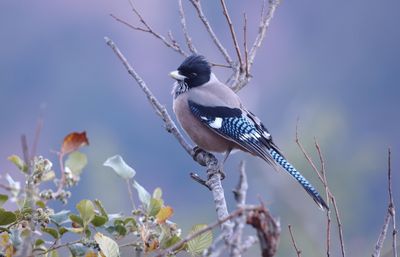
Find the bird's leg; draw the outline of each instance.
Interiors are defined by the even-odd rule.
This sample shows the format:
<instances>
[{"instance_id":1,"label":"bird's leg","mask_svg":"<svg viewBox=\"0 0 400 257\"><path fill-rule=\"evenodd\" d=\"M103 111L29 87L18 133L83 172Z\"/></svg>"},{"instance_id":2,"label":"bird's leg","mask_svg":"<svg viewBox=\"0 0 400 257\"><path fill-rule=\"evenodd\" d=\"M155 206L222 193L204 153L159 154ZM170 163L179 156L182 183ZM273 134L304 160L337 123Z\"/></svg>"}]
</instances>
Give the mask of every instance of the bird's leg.
<instances>
[{"instance_id":1,"label":"bird's leg","mask_svg":"<svg viewBox=\"0 0 400 257\"><path fill-rule=\"evenodd\" d=\"M229 149L224 153L224 157L222 163L220 161L219 166L219 172L221 175L221 180L225 179L226 176L223 170L223 167L232 150L233 149Z\"/></svg>"},{"instance_id":2,"label":"bird's leg","mask_svg":"<svg viewBox=\"0 0 400 257\"><path fill-rule=\"evenodd\" d=\"M224 154L223 165L229 156L232 150L232 148L228 149Z\"/></svg>"}]
</instances>

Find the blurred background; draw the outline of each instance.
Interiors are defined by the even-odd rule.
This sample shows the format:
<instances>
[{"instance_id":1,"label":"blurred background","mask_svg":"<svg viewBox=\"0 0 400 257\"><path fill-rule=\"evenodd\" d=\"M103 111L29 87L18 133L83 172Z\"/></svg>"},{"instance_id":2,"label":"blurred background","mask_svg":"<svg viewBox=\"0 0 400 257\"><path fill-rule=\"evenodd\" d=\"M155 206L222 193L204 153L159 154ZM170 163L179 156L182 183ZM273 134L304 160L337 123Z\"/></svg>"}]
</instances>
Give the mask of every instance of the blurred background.
<instances>
[{"instance_id":1,"label":"blurred background","mask_svg":"<svg viewBox=\"0 0 400 257\"><path fill-rule=\"evenodd\" d=\"M65 135L73 131L87 131L90 143L83 151L88 154L89 163L66 208L73 208L81 198L100 199L110 212L129 212L129 200L125 183L102 163L110 156L120 154L137 172L137 180L150 191L159 186L163 189L165 202L174 208L174 219L186 233L193 224L213 222L216 218L211 194L189 178L189 172L194 171L202 174L203 168L195 164L171 135L164 130L162 122L150 106L143 94L102 38L108 36L114 40L154 93L171 113L171 92L173 81L167 74L178 67L183 58L150 35L132 30L110 18L110 13L139 26L138 20L131 11L128 1L80 0L60 1L41 0L37 1L0 1L0 171L2 176L9 172L15 179L22 178L6 157L21 153L20 135L25 132L32 143L38 118L43 112L44 123L37 152L51 159L57 168L54 150L58 150ZM394 196L400 206L400 147L398 134L400 130L399 103L400 89L400 31L399 0L388 0L378 4L374 1L306 1L283 1L276 12L265 40L256 57L250 84L239 93L246 106L261 118L274 136L275 141L295 166L323 192L323 188L295 143L296 122L299 118L299 135L306 149L316 158L314 138L320 143L325 160L331 190L335 195L341 212L346 250L349 256L366 256L371 253L381 229L387 208L387 148L392 147ZM295 256L286 225L292 224L298 245L305 256L324 256L326 225L325 216L303 190L285 172L276 172L262 161L243 153L237 153L228 159L226 166L227 178L223 181L229 206L235 208L231 191L237 183L239 160L246 160L250 188L248 195L248 203L258 203L258 197L264 200L274 215L281 217L282 235L278 256ZM170 29L176 39L184 45L176 1L147 0L134 2L153 29L166 36ZM184 1L190 31L196 48L214 62L223 63L224 59L214 46L189 3ZM243 11L248 14L249 46L257 33L261 1L233 3L229 0L228 7L242 43ZM219 2L203 1L205 11L216 32L233 57L235 53ZM340 256L335 224L333 225L332 256ZM222 67L213 70L221 80L228 78L230 72ZM258 245L247 256L258 256ZM382 253L389 251L389 240Z\"/></svg>"}]
</instances>

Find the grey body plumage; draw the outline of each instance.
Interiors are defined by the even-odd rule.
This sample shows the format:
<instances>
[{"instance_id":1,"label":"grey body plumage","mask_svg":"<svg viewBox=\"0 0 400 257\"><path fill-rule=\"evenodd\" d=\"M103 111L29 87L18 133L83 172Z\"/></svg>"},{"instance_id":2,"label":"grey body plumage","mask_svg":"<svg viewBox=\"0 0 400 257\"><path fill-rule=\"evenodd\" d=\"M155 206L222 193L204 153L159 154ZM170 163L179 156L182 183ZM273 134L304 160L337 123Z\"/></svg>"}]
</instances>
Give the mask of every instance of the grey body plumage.
<instances>
[{"instance_id":1,"label":"grey body plumage","mask_svg":"<svg viewBox=\"0 0 400 257\"><path fill-rule=\"evenodd\" d=\"M170 74L176 81L173 91L174 100L173 103L173 108L177 118L182 127L192 140L201 148L208 151L217 152L226 152L226 158L233 149L239 149L257 156L274 166L278 165L284 169L297 180L316 202L320 208L329 209L320 195L315 189L285 158L273 141L269 132L257 117L243 106L238 96L227 86L219 81L211 71L210 66L203 56L197 55L193 55L185 59L178 69Z\"/></svg>"}]
</instances>

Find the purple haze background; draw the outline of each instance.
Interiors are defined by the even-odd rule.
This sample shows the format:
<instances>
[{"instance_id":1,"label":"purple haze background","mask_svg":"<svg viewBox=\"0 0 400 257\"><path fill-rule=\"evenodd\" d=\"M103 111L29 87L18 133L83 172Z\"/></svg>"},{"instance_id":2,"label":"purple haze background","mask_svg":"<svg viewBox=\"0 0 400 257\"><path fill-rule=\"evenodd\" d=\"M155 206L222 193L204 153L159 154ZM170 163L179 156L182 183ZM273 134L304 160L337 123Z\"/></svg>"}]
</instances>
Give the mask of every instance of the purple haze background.
<instances>
[{"instance_id":1,"label":"purple haze background","mask_svg":"<svg viewBox=\"0 0 400 257\"><path fill-rule=\"evenodd\" d=\"M110 212L129 211L129 202L124 182L102 164L107 157L119 154L138 171L137 180L149 190L159 186L163 189L165 201L175 209L174 220L182 226L185 232L195 223L209 223L216 219L211 196L206 190L190 180L188 175L190 171L203 172L164 129L161 121L110 49L104 44L103 36L109 36L116 42L159 99L171 111L171 90L173 81L166 75L180 64L182 57L166 47L149 35L134 31L113 20L108 14L112 13L134 24L140 24L131 12L127 1L58 1L41 0L37 1L0 1L0 143L0 171L2 176L8 172L17 179L20 175L7 160L8 155L21 153L19 135L26 133L31 143L37 119L43 108L44 122L38 152L52 160L57 171L56 157L52 150L59 149L63 137L69 132L87 130L91 145L82 151L88 154L89 162L78 187L74 188L68 207L72 208L82 198L100 198ZM252 73L254 77L249 85L239 93L244 103L264 121L285 154L322 192L322 188L294 142L296 122L299 117L299 134L308 151L313 151L314 136L319 140L325 157L331 189L336 196L341 212L347 253L351 256L364 256L371 253L381 227L387 204L386 174L387 166L387 147L392 146L395 195L395 200L400 201L399 178L399 134L400 32L399 1L391 0L381 2L356 0L352 1L284 1L278 9L268 32L263 47L259 50ZM248 203L257 203L258 195L267 203L274 215L280 216L283 232L278 256L294 255L286 224L292 224L304 254L308 256L324 256L325 216L287 174L276 172L260 160L239 152L229 159L226 168L228 176L224 183L230 207L235 203L230 191L236 184L238 162L246 159L250 186ZM178 41L182 42L176 1L137 1L137 6L154 29L166 36L170 28ZM224 62L196 17L190 5L185 2L191 34L198 50L212 61ZM249 4L228 2L228 6L241 39L242 11L249 15L249 40L251 44L257 29L261 1L253 1ZM234 57L234 53L225 21L218 3L203 2L205 11L219 36ZM216 68L215 72L223 80L230 74L222 68ZM335 238L332 251L338 256L339 248ZM258 248L254 246L253 255L258 254Z\"/></svg>"}]
</instances>

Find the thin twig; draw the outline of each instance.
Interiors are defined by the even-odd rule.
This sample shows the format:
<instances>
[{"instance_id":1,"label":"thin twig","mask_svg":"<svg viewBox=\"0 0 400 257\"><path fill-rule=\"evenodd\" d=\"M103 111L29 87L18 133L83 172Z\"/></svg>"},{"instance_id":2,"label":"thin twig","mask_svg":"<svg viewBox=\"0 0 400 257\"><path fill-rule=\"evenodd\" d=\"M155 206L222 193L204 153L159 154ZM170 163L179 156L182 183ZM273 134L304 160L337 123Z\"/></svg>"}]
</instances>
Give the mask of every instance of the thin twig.
<instances>
[{"instance_id":1,"label":"thin twig","mask_svg":"<svg viewBox=\"0 0 400 257\"><path fill-rule=\"evenodd\" d=\"M72 246L71 245L77 244L82 242L81 240L77 240L75 241L69 242L62 244L57 245L46 250L36 254L39 256L45 255L49 253L50 253L50 252L60 248ZM35 250L39 251L43 249L36 249Z\"/></svg>"},{"instance_id":2,"label":"thin twig","mask_svg":"<svg viewBox=\"0 0 400 257\"><path fill-rule=\"evenodd\" d=\"M332 194L330 194L331 200L333 204L335 212L336 220L338 227L339 234L339 238L341 250L342 257L346 257L345 250L344 242L342 224L335 198Z\"/></svg>"},{"instance_id":3,"label":"thin twig","mask_svg":"<svg viewBox=\"0 0 400 257\"><path fill-rule=\"evenodd\" d=\"M227 9L226 4L224 0L220 0L222 8L223 8L223 13L225 17L228 24L232 39L236 52L238 59L239 64L240 72L243 72L243 65L241 53L239 45L237 39L235 31L229 13Z\"/></svg>"},{"instance_id":4,"label":"thin twig","mask_svg":"<svg viewBox=\"0 0 400 257\"><path fill-rule=\"evenodd\" d=\"M183 7L182 0L178 0L179 11L180 17L180 21L182 29L186 42L187 45L189 49L192 54L196 54L197 52L197 51L192 41L187 28L185 14Z\"/></svg>"},{"instance_id":5,"label":"thin twig","mask_svg":"<svg viewBox=\"0 0 400 257\"><path fill-rule=\"evenodd\" d=\"M241 215L235 219L234 224L233 235L231 236L230 245L231 252L233 257L237 256L241 256L242 251L242 240L243 230L245 226L246 222L246 215ZM245 205L246 201L246 197L248 188L247 176L245 170L245 165L244 161L240 161L239 170L240 173L239 178L239 182L237 186L233 191L235 199L237 203L237 207L240 208Z\"/></svg>"},{"instance_id":6,"label":"thin twig","mask_svg":"<svg viewBox=\"0 0 400 257\"><path fill-rule=\"evenodd\" d=\"M66 181L66 177L64 163L63 158L64 160L64 153L60 152L58 154L58 159L60 167L61 178L58 185L57 191L53 194L53 198L57 198L58 195L60 195L65 185Z\"/></svg>"},{"instance_id":7,"label":"thin twig","mask_svg":"<svg viewBox=\"0 0 400 257\"><path fill-rule=\"evenodd\" d=\"M395 257L399 256L397 254L397 235L395 210L395 206L392 191L392 181L391 162L391 150L392 149L388 148L388 188L389 200L388 213L391 215L393 227L392 234L392 242L393 256Z\"/></svg>"},{"instance_id":8,"label":"thin twig","mask_svg":"<svg viewBox=\"0 0 400 257\"><path fill-rule=\"evenodd\" d=\"M208 20L204 14L200 3L200 0L189 0L195 8L200 19L204 25L212 40L224 57L227 63L233 68L235 67L234 63L232 59L225 48L222 44L213 30Z\"/></svg>"},{"instance_id":9,"label":"thin twig","mask_svg":"<svg viewBox=\"0 0 400 257\"><path fill-rule=\"evenodd\" d=\"M248 53L247 38L247 16L245 12L243 13L244 19L243 36L244 47L245 55L245 71L246 77L248 77L250 76L249 65Z\"/></svg>"},{"instance_id":10,"label":"thin twig","mask_svg":"<svg viewBox=\"0 0 400 257\"><path fill-rule=\"evenodd\" d=\"M256 38L254 43L250 51L249 58L249 66L251 67L254 61L257 51L260 47L261 46L266 34L266 32L269 27L271 21L277 8L280 3L280 0L269 0L269 6L268 10L264 16L264 12L265 8L264 6L263 9L261 20L259 26L259 31Z\"/></svg>"},{"instance_id":11,"label":"thin twig","mask_svg":"<svg viewBox=\"0 0 400 257\"><path fill-rule=\"evenodd\" d=\"M130 200L132 205L132 210L135 210L136 208L133 196L132 188L130 187L132 187L130 181L131 183L130 179L127 179L126 182L127 182L127 186Z\"/></svg>"},{"instance_id":12,"label":"thin twig","mask_svg":"<svg viewBox=\"0 0 400 257\"><path fill-rule=\"evenodd\" d=\"M296 140L295 138L296 143L305 157L307 161L311 166L314 171L317 175L321 182L324 186L327 196L327 202L329 207L329 201L332 202L335 210L336 222L337 222L339 238L342 257L345 257L345 251L343 235L343 230L339 212L334 195L330 190L328 184L326 175L325 164L321 149L316 139L315 139L315 145L320 161L321 167L321 171L317 168L314 162L304 148L300 141L298 133L298 121L296 127ZM330 257L330 243L331 219L330 214L328 211L327 214L327 256Z\"/></svg>"},{"instance_id":13,"label":"thin twig","mask_svg":"<svg viewBox=\"0 0 400 257\"><path fill-rule=\"evenodd\" d=\"M320 172L323 178L325 191L326 195L326 202L328 207L329 207L330 201L330 193L329 191L327 177L326 178L325 164L321 149L318 142L316 138L314 136L314 140L315 146L317 150L320 162L321 167ZM331 234L331 215L330 211L327 211L326 214L327 219L326 240L326 249L327 257L330 257Z\"/></svg>"},{"instance_id":14,"label":"thin twig","mask_svg":"<svg viewBox=\"0 0 400 257\"><path fill-rule=\"evenodd\" d=\"M232 219L238 216L243 214L243 212L247 211L251 211L259 208L261 207L257 206L255 207L245 208L245 207L237 209L225 217L224 219L220 220L208 225L202 229L194 233L189 235L180 241L176 244L162 251L155 256L160 257L165 255L170 254L179 249L185 244L191 240L206 232L211 230L224 223L227 221Z\"/></svg>"},{"instance_id":15,"label":"thin twig","mask_svg":"<svg viewBox=\"0 0 400 257\"><path fill-rule=\"evenodd\" d=\"M152 29L148 24L142 17L138 11L137 11L133 5L132 6L133 10L135 14L139 17L141 23L143 24L144 28L135 26L124 20L112 14L109 15L116 20L118 22L125 25L134 30L135 30L151 34L152 35L158 39L162 41L162 43L185 57L188 56L175 41L175 44L174 42L170 43L166 38Z\"/></svg>"},{"instance_id":16,"label":"thin twig","mask_svg":"<svg viewBox=\"0 0 400 257\"><path fill-rule=\"evenodd\" d=\"M293 246L294 246L296 253L298 257L301 257L301 253L302 251L298 248L293 235L292 229L290 223L288 226L289 231Z\"/></svg>"},{"instance_id":17,"label":"thin twig","mask_svg":"<svg viewBox=\"0 0 400 257\"><path fill-rule=\"evenodd\" d=\"M33 159L37 152L37 147L39 142L41 131L43 127L43 115L41 112L40 115L38 119L33 142L31 150L30 158Z\"/></svg>"},{"instance_id":18,"label":"thin twig","mask_svg":"<svg viewBox=\"0 0 400 257\"><path fill-rule=\"evenodd\" d=\"M145 94L147 98L156 112L163 120L165 124L165 127L168 132L173 134L178 141L188 154L193 155L192 147L188 144L177 128L174 122L171 118L166 109L156 98L148 87L144 81L137 73L129 63L125 57L119 49L111 39L105 37L105 41L111 48L120 60L127 70L129 74L133 77L139 86Z\"/></svg>"}]
</instances>

